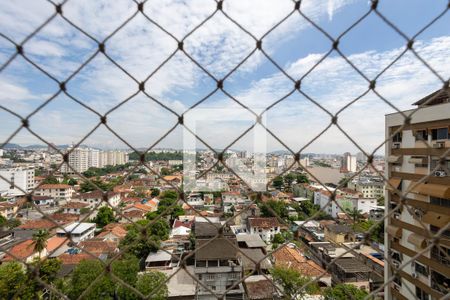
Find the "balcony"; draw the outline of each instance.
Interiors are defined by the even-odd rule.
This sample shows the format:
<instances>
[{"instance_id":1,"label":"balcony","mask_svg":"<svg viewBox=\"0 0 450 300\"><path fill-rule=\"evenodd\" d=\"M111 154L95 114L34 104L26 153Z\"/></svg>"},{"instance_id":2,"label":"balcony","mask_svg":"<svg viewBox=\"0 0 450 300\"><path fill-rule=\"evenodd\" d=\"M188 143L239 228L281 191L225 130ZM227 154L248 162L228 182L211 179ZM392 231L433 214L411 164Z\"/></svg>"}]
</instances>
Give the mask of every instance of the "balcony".
<instances>
[{"instance_id":1,"label":"balcony","mask_svg":"<svg viewBox=\"0 0 450 300\"><path fill-rule=\"evenodd\" d=\"M431 288L447 296L450 292L450 279L443 275L437 272L433 271L431 273Z\"/></svg>"},{"instance_id":2,"label":"balcony","mask_svg":"<svg viewBox=\"0 0 450 300\"><path fill-rule=\"evenodd\" d=\"M442 246L440 248L435 246L431 249L430 255L432 259L437 261L442 265L450 267L450 249L448 249ZM447 251L447 253L444 252Z\"/></svg>"}]
</instances>

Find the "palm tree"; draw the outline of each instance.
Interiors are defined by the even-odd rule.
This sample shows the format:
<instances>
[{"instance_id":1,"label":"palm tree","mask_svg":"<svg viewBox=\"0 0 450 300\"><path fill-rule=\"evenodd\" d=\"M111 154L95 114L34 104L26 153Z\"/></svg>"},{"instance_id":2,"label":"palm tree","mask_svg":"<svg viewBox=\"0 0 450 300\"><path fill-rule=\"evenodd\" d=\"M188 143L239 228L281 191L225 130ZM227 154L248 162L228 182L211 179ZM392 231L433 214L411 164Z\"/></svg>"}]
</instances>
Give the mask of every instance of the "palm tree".
<instances>
[{"instance_id":1,"label":"palm tree","mask_svg":"<svg viewBox=\"0 0 450 300\"><path fill-rule=\"evenodd\" d=\"M353 219L354 224L355 224L360 220L363 218L362 211L355 208L352 208L347 210L347 214Z\"/></svg>"},{"instance_id":2,"label":"palm tree","mask_svg":"<svg viewBox=\"0 0 450 300\"><path fill-rule=\"evenodd\" d=\"M41 257L41 252L46 248L47 244L47 240L49 236L49 235L48 231L44 229L40 229L40 230L33 234L32 238L34 246L34 250L39 252L39 257Z\"/></svg>"}]
</instances>

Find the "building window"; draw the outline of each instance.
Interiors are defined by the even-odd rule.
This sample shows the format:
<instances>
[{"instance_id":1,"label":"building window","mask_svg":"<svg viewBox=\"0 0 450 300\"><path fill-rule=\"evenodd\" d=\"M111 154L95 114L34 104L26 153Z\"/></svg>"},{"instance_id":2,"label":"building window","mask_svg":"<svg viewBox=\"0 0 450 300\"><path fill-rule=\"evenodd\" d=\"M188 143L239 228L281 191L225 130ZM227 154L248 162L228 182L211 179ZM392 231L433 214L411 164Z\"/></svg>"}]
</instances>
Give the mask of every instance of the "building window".
<instances>
[{"instance_id":1,"label":"building window","mask_svg":"<svg viewBox=\"0 0 450 300\"><path fill-rule=\"evenodd\" d=\"M448 199L439 198L435 197L430 197L430 200L431 204L447 207L450 207L450 200Z\"/></svg>"},{"instance_id":2,"label":"building window","mask_svg":"<svg viewBox=\"0 0 450 300\"><path fill-rule=\"evenodd\" d=\"M429 295L423 291L423 290L418 287L416 287L416 295L419 300L429 300Z\"/></svg>"},{"instance_id":3,"label":"building window","mask_svg":"<svg viewBox=\"0 0 450 300\"><path fill-rule=\"evenodd\" d=\"M427 267L426 267L423 265L419 263L415 262L415 272L422 275L426 277L428 277L428 272Z\"/></svg>"},{"instance_id":4,"label":"building window","mask_svg":"<svg viewBox=\"0 0 450 300\"><path fill-rule=\"evenodd\" d=\"M422 140L427 141L428 137L428 134L426 130L417 130L415 133L415 137L416 141L420 141Z\"/></svg>"},{"instance_id":5,"label":"building window","mask_svg":"<svg viewBox=\"0 0 450 300\"><path fill-rule=\"evenodd\" d=\"M402 142L402 132L397 132L393 137L393 141L394 143L398 142L398 143Z\"/></svg>"},{"instance_id":6,"label":"building window","mask_svg":"<svg viewBox=\"0 0 450 300\"><path fill-rule=\"evenodd\" d=\"M210 281L215 280L215 274L206 274L206 280Z\"/></svg>"},{"instance_id":7,"label":"building window","mask_svg":"<svg viewBox=\"0 0 450 300\"><path fill-rule=\"evenodd\" d=\"M446 126L445 128L441 128L433 129L431 131L432 136L432 140L444 140L448 139L448 129Z\"/></svg>"}]
</instances>

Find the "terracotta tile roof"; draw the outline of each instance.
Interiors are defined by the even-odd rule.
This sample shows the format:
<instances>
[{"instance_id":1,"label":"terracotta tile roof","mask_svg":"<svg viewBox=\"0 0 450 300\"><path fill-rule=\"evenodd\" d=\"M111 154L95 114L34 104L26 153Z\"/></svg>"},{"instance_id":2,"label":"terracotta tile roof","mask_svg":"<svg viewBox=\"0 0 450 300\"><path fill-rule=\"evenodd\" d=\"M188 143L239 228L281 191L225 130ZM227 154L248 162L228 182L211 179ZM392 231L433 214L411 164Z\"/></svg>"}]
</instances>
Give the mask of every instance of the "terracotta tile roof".
<instances>
[{"instance_id":1,"label":"terracotta tile roof","mask_svg":"<svg viewBox=\"0 0 450 300\"><path fill-rule=\"evenodd\" d=\"M189 228L192 228L193 223L194 225L194 220L188 221L175 220L174 225L173 223L173 228L176 228L182 226Z\"/></svg>"},{"instance_id":2,"label":"terracotta tile roof","mask_svg":"<svg viewBox=\"0 0 450 300\"><path fill-rule=\"evenodd\" d=\"M83 260L92 260L97 259L87 253L83 252L77 254L73 254L65 253L57 257L61 260L61 261L63 265L74 265L78 264Z\"/></svg>"},{"instance_id":3,"label":"terracotta tile roof","mask_svg":"<svg viewBox=\"0 0 450 300\"><path fill-rule=\"evenodd\" d=\"M38 190L41 189L66 189L71 188L73 187L67 184L43 184L37 188Z\"/></svg>"},{"instance_id":4,"label":"terracotta tile roof","mask_svg":"<svg viewBox=\"0 0 450 300\"><path fill-rule=\"evenodd\" d=\"M313 261L301 255L297 249L292 248L285 246L272 253L273 259L274 257L275 266L279 266L286 267L294 269L303 275L312 277L316 276L320 276L326 271ZM327 276L327 274L324 275Z\"/></svg>"},{"instance_id":5,"label":"terracotta tile roof","mask_svg":"<svg viewBox=\"0 0 450 300\"><path fill-rule=\"evenodd\" d=\"M93 254L97 255L103 254L107 254L115 252L118 248L118 244L117 242L109 241L105 241L96 239L93 239L89 240L81 241L78 246L83 249L88 251Z\"/></svg>"},{"instance_id":6,"label":"terracotta tile roof","mask_svg":"<svg viewBox=\"0 0 450 300\"><path fill-rule=\"evenodd\" d=\"M245 283L247 294L249 300L266 299L272 299L276 290L273 284L270 280L266 279L261 279L263 280L256 281L252 281L246 280ZM251 278L250 276L249 279Z\"/></svg>"},{"instance_id":7,"label":"terracotta tile roof","mask_svg":"<svg viewBox=\"0 0 450 300\"><path fill-rule=\"evenodd\" d=\"M76 198L85 199L95 199L102 198L103 196L103 192L98 190L94 190L96 191L93 191L85 193L80 193L80 195ZM107 197L108 195L108 199L109 199L117 195L118 195L118 193L112 192L108 192Z\"/></svg>"},{"instance_id":8,"label":"terracotta tile roof","mask_svg":"<svg viewBox=\"0 0 450 300\"><path fill-rule=\"evenodd\" d=\"M145 213L143 211L139 210L133 210L125 212L124 212L121 214L129 218L141 218L143 217Z\"/></svg>"},{"instance_id":9,"label":"terracotta tile roof","mask_svg":"<svg viewBox=\"0 0 450 300\"><path fill-rule=\"evenodd\" d=\"M61 237L53 236L47 240L47 246L46 248L48 252L51 252L65 244L69 243L69 239L65 237Z\"/></svg>"},{"instance_id":10,"label":"terracotta tile roof","mask_svg":"<svg viewBox=\"0 0 450 300\"><path fill-rule=\"evenodd\" d=\"M86 207L90 206L89 205L88 203L85 203L73 201L71 202L70 202L61 207L62 208L76 209L80 209Z\"/></svg>"},{"instance_id":11,"label":"terracotta tile roof","mask_svg":"<svg viewBox=\"0 0 450 300\"><path fill-rule=\"evenodd\" d=\"M132 207L142 211L149 212L155 209L154 208L154 207L150 205L139 203L135 203Z\"/></svg>"},{"instance_id":12,"label":"terracotta tile roof","mask_svg":"<svg viewBox=\"0 0 450 300\"><path fill-rule=\"evenodd\" d=\"M119 238L123 238L126 236L127 232L127 230L125 229L123 224L109 224L103 228L102 232L96 237L101 238L109 234L112 234Z\"/></svg>"},{"instance_id":13,"label":"terracotta tile roof","mask_svg":"<svg viewBox=\"0 0 450 300\"><path fill-rule=\"evenodd\" d=\"M164 176L163 179L167 181L180 180L181 180L181 176L174 176L168 175L170 176Z\"/></svg>"},{"instance_id":14,"label":"terracotta tile roof","mask_svg":"<svg viewBox=\"0 0 450 300\"><path fill-rule=\"evenodd\" d=\"M49 219L50 218L58 223L65 223L74 222L79 220L80 216L76 214L66 213L55 213L51 215L49 215Z\"/></svg>"},{"instance_id":15,"label":"terracotta tile roof","mask_svg":"<svg viewBox=\"0 0 450 300\"><path fill-rule=\"evenodd\" d=\"M276 217L269 217L267 218L248 218L249 223L251 227L255 227L268 229L273 227L277 227L281 225L279 223Z\"/></svg>"},{"instance_id":16,"label":"terracotta tile roof","mask_svg":"<svg viewBox=\"0 0 450 300\"><path fill-rule=\"evenodd\" d=\"M128 203L132 203L139 202L143 199L142 198L136 197L125 197L127 198L122 198L122 202Z\"/></svg>"},{"instance_id":17,"label":"terracotta tile roof","mask_svg":"<svg viewBox=\"0 0 450 300\"><path fill-rule=\"evenodd\" d=\"M0 202L0 207L10 208L13 207L17 207L20 205L17 203L11 203L4 201L5 202Z\"/></svg>"},{"instance_id":18,"label":"terracotta tile roof","mask_svg":"<svg viewBox=\"0 0 450 300\"><path fill-rule=\"evenodd\" d=\"M51 221L46 219L38 219L36 220L30 220L19 226L18 228L23 229L31 230L32 229L45 229L50 230L58 226Z\"/></svg>"},{"instance_id":19,"label":"terracotta tile roof","mask_svg":"<svg viewBox=\"0 0 450 300\"><path fill-rule=\"evenodd\" d=\"M5 256L2 261L12 261L18 259L24 260L30 256L34 253L35 253L34 248L34 241L30 239L31 240L26 240L13 246L8 252L12 254L11 255L7 254Z\"/></svg>"}]
</instances>

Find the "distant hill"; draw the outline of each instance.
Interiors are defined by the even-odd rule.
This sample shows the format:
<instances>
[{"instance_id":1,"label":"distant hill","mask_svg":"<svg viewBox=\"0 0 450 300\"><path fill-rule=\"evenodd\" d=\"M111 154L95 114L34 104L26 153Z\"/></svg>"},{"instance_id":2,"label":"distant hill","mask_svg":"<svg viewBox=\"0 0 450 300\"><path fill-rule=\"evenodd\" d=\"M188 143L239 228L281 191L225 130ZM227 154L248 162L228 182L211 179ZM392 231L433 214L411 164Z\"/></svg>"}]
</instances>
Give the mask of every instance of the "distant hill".
<instances>
[{"instance_id":1,"label":"distant hill","mask_svg":"<svg viewBox=\"0 0 450 300\"><path fill-rule=\"evenodd\" d=\"M8 144L3 145L2 149L22 149L22 147L20 145L11 143L6 143Z\"/></svg>"}]
</instances>

